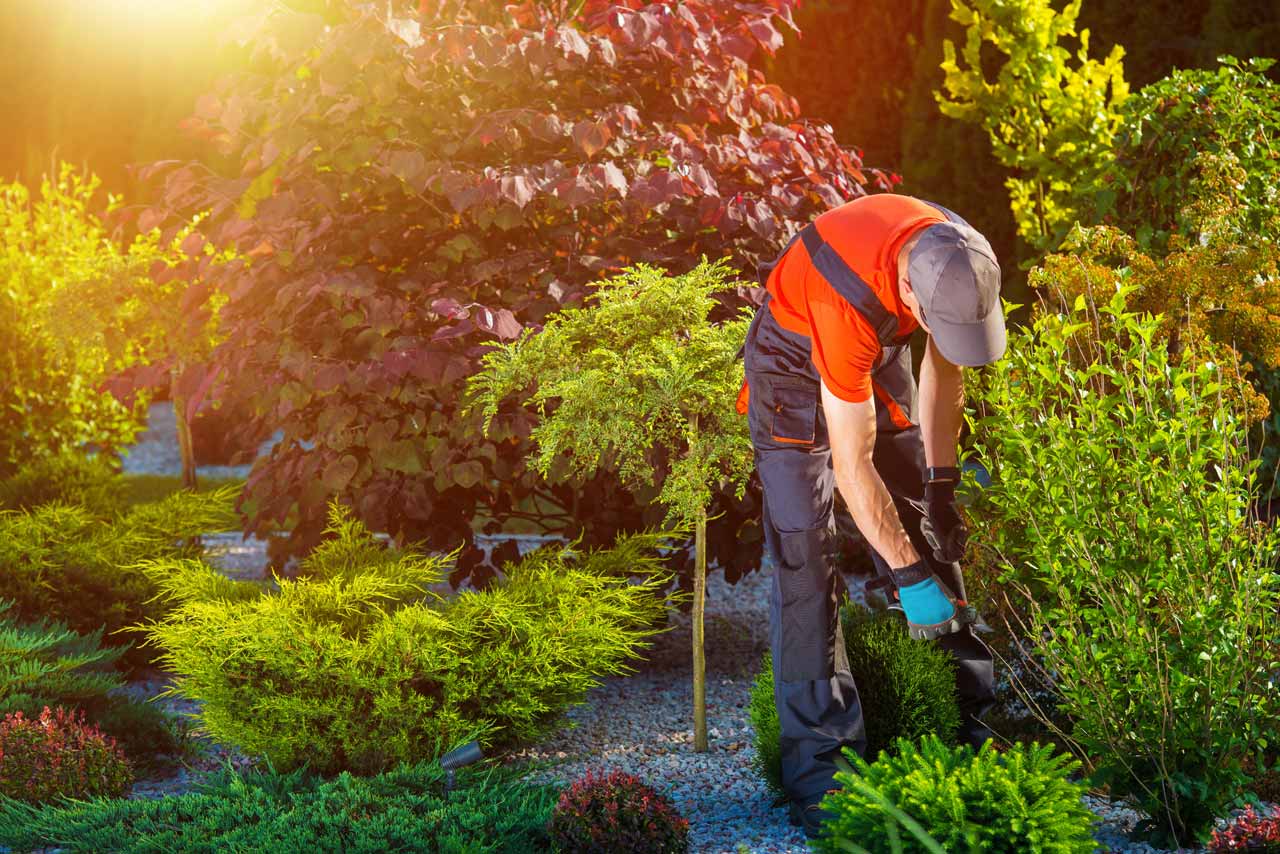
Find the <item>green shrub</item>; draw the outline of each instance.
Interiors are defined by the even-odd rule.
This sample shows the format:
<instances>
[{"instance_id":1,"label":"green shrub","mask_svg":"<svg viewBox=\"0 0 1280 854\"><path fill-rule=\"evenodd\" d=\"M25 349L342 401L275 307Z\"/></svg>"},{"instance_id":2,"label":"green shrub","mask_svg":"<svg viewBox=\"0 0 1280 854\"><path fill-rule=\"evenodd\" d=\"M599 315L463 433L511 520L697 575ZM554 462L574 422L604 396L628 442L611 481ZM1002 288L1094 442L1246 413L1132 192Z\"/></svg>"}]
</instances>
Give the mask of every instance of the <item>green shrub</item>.
<instances>
[{"instance_id":1,"label":"green shrub","mask_svg":"<svg viewBox=\"0 0 1280 854\"><path fill-rule=\"evenodd\" d=\"M850 669L858 687L866 729L867 743L866 756L874 757L884 750L893 750L896 738L914 739L935 733L945 744L954 744L960 722L952 656L933 643L911 640L900 617L888 612L870 613L854 603L847 603L840 613ZM750 711L756 750L752 765L773 791L781 796L779 725L773 693L773 673L770 653L765 654L760 672L751 688Z\"/></svg>"},{"instance_id":2,"label":"green shrub","mask_svg":"<svg viewBox=\"0 0 1280 854\"><path fill-rule=\"evenodd\" d=\"M163 650L160 660L178 676L173 692L202 702L201 730L288 769L306 761L319 770L379 771L401 761L436 755L461 741L479 738L487 747L540 736L603 675L624 672L626 659L641 649L670 602L659 590L669 581L655 552L663 537L643 534L621 540L614 550L580 554L568 548L545 548L506 568L507 579L483 591L466 590L447 601L427 589L442 579L449 560L414 551L386 548L344 509L333 505L328 539L302 563L302 578L280 580L280 592L262 592L253 585L228 581L206 565L188 561L157 561L146 567L177 607L166 619L148 626L149 642Z\"/></svg>"},{"instance_id":3,"label":"green shrub","mask_svg":"<svg viewBox=\"0 0 1280 854\"><path fill-rule=\"evenodd\" d=\"M0 481L0 510L24 510L52 502L82 506L96 518L111 518L123 509L123 483L112 463L104 456L90 457L74 451L65 451L60 454L39 458L19 468L13 476Z\"/></svg>"},{"instance_id":4,"label":"green shrub","mask_svg":"<svg viewBox=\"0 0 1280 854\"><path fill-rule=\"evenodd\" d=\"M57 328L68 313L68 292L76 292L84 281L109 279L125 257L92 209L99 182L63 163L56 179L43 180L37 199L21 184L0 184L0 378L0 477L5 477L30 460L95 444L110 453L132 441L145 421L146 394L139 395L127 406L99 387L111 370L99 350Z\"/></svg>"},{"instance_id":5,"label":"green shrub","mask_svg":"<svg viewBox=\"0 0 1280 854\"><path fill-rule=\"evenodd\" d=\"M129 641L121 631L147 618L162 615L167 604L153 601L158 584L138 566L140 561L167 556L195 556L200 550L191 540L204 532L226 529L232 519L230 489L204 494L179 493L154 504L141 505L111 520L97 519L83 507L52 504L25 511L0 511L0 597L13 601L12 618L26 623L47 618L65 623L68 628L85 636L101 631L107 644L124 645ZM148 662L150 652L132 646L121 661L130 667Z\"/></svg>"},{"instance_id":6,"label":"green shrub","mask_svg":"<svg viewBox=\"0 0 1280 854\"><path fill-rule=\"evenodd\" d=\"M1080 764L1064 755L1054 755L1050 747L1016 745L1000 753L989 741L976 754L971 746L949 747L936 737L927 735L919 744L905 738L897 741L894 749L871 764L846 749L857 773L836 772L840 790L825 797L821 806L834 814L814 848L826 852L862 851L877 854L979 851L985 854L1090 854L1097 848L1091 833L1094 817L1081 802L1084 786L1066 779ZM911 822L935 842L933 847L912 832ZM899 812L907 818L907 833L898 832ZM900 848L893 841L901 835Z\"/></svg>"},{"instance_id":7,"label":"green shrub","mask_svg":"<svg viewBox=\"0 0 1280 854\"><path fill-rule=\"evenodd\" d=\"M64 852L134 854L167 851L202 854L230 851L274 854L281 851L353 854L381 854L390 850L442 854L527 853L549 851L545 827L558 792L552 787L519 784L510 772L496 768L478 772L465 768L459 775L459 787L445 797L442 772L437 765L419 764L366 779L344 774L327 782L300 774L252 773L244 775L222 772L193 793L159 799L109 800L37 808L15 801L0 801L0 843L20 853L55 845Z\"/></svg>"},{"instance_id":8,"label":"green shrub","mask_svg":"<svg viewBox=\"0 0 1280 854\"><path fill-rule=\"evenodd\" d=\"M604 774L589 773L562 792L548 825L553 849L561 854L682 854L688 850L689 822L682 817L668 799L633 775L617 770Z\"/></svg>"},{"instance_id":9,"label":"green shrub","mask_svg":"<svg viewBox=\"0 0 1280 854\"><path fill-rule=\"evenodd\" d=\"M108 692L123 685L123 681L112 666L124 652L123 648L101 649L101 630L87 635L79 635L61 624L42 620L32 624L20 624L6 613L13 607L11 602L0 601L0 714L21 710L37 714L43 706L106 706Z\"/></svg>"},{"instance_id":10,"label":"green shrub","mask_svg":"<svg viewBox=\"0 0 1280 854\"><path fill-rule=\"evenodd\" d=\"M132 783L132 770L112 738L103 735L96 727L85 722L83 713L45 707L37 719L30 719L21 712L9 713L0 723L0 795L31 803L44 803L61 797L84 798L99 796L117 797L126 793Z\"/></svg>"},{"instance_id":11,"label":"green shrub","mask_svg":"<svg viewBox=\"0 0 1280 854\"><path fill-rule=\"evenodd\" d=\"M1202 225L1188 215L1202 179L1200 160L1204 155L1232 157L1244 172L1229 190L1241 209L1240 234L1280 241L1280 222L1275 218L1280 161L1274 154L1280 134L1280 86L1264 74L1275 60L1252 59L1244 62L1225 56L1217 69L1180 69L1135 93L1121 108L1122 122L1113 141L1112 152L1091 180L1078 182L1073 189L1080 198L1085 222L1108 224L1134 235L1141 250L1163 255L1175 233L1197 237Z\"/></svg>"},{"instance_id":12,"label":"green shrub","mask_svg":"<svg viewBox=\"0 0 1280 854\"><path fill-rule=\"evenodd\" d=\"M1274 674L1280 627L1275 615L1280 599L1272 562L1280 534L1251 521L1255 466L1248 460L1243 419L1226 392L1234 382L1208 344L1192 343L1174 358L1161 337L1162 319L1129 311L1125 273L1094 266L1096 303L1083 294L1063 313L1041 312L1032 328L1012 334L1007 357L987 369L971 396L979 406L974 445L993 477L975 505L976 540L993 549L1004 591L1018 603L1019 631L1031 647L1072 725L1069 738L1115 797L1132 797L1152 819L1142 829L1160 841L1190 842L1208 833L1214 819L1248 788L1244 761L1275 742L1280 712Z\"/></svg>"}]
</instances>

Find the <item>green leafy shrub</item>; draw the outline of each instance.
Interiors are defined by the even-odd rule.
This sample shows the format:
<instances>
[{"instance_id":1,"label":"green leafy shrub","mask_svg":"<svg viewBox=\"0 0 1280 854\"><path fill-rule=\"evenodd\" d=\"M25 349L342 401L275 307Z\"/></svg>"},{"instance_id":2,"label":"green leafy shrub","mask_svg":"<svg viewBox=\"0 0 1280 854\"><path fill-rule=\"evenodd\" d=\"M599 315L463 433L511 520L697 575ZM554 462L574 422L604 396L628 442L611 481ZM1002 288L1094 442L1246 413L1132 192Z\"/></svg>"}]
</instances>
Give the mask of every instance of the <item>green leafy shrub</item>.
<instances>
[{"instance_id":1,"label":"green leafy shrub","mask_svg":"<svg viewBox=\"0 0 1280 854\"><path fill-rule=\"evenodd\" d=\"M562 792L548 824L553 849L561 854L682 854L688 850L688 821L682 817L668 799L633 775L617 770L599 774L589 772Z\"/></svg>"},{"instance_id":2,"label":"green leafy shrub","mask_svg":"<svg viewBox=\"0 0 1280 854\"><path fill-rule=\"evenodd\" d=\"M192 793L158 799L104 800L39 808L15 801L0 801L0 843L19 853L54 846L65 852L135 854L161 850L205 854L228 851L262 854L288 851L342 854L381 854L388 851L413 851L428 854L525 854L550 851L545 828L557 795L556 788L521 784L511 772L498 768L459 771L459 787L445 797L443 773L435 764L417 764L365 779L344 773L329 781L302 774L221 772Z\"/></svg>"},{"instance_id":3,"label":"green leafy shrub","mask_svg":"<svg viewBox=\"0 0 1280 854\"><path fill-rule=\"evenodd\" d=\"M43 504L57 502L81 506L96 518L112 518L124 509L123 482L112 463L104 456L90 457L74 451L64 451L58 454L39 458L20 467L11 477L0 480L0 510L28 510Z\"/></svg>"},{"instance_id":4,"label":"green leafy shrub","mask_svg":"<svg viewBox=\"0 0 1280 854\"><path fill-rule=\"evenodd\" d=\"M123 795L132 784L132 771L127 760L111 738L85 722L83 712L69 712L61 707L54 711L46 706L37 719L29 719L21 712L8 713L0 723L0 795L31 803L44 803L61 797L84 798L99 796L116 797Z\"/></svg>"},{"instance_id":5,"label":"green leafy shrub","mask_svg":"<svg viewBox=\"0 0 1280 854\"><path fill-rule=\"evenodd\" d=\"M1123 273L1093 266L1095 301L1082 293L1069 310L1042 311L1031 328L1012 335L1007 357L985 370L971 397L978 405L973 444L994 480L974 504L975 539L992 549L1005 593L1016 603L1013 627L1033 652L1040 671L1072 724L1065 736L1115 797L1131 797L1152 819L1142 829L1159 841L1190 842L1207 834L1215 818L1248 788L1244 760L1275 742L1280 700L1274 679L1280 631L1275 615L1280 599L1273 563L1280 533L1253 522L1254 468L1247 455L1244 420L1227 391L1238 379L1227 374L1232 362L1195 343L1174 358L1162 336L1163 320L1127 308L1133 293Z\"/></svg>"},{"instance_id":6,"label":"green leafy shrub","mask_svg":"<svg viewBox=\"0 0 1280 854\"><path fill-rule=\"evenodd\" d=\"M750 321L745 316L719 324L710 320L718 298L740 286L724 261L710 263L704 258L698 267L679 277L642 264L599 284L583 308L563 310L549 317L544 327L483 356L484 369L469 380L469 401L484 414L483 428L490 431L505 399L514 398L539 414L531 432L534 468L546 479L590 478L605 469L616 472L624 487L637 493L638 500L667 508L666 522L690 527L694 534L692 643L694 656L694 749L708 750L705 714L705 655L703 650L708 512L717 491L729 487L742 497L752 470L752 448L746 422L733 408L744 374L737 356Z\"/></svg>"},{"instance_id":7,"label":"green leafy shrub","mask_svg":"<svg viewBox=\"0 0 1280 854\"><path fill-rule=\"evenodd\" d=\"M12 600L12 618L29 623L47 618L65 623L68 628L86 636L100 631L107 644L128 644L123 631L146 618L162 615L167 605L153 600L158 586L138 565L140 561L166 556L195 556L200 550L191 540L205 532L227 529L233 520L230 488L204 494L178 493L157 503L140 505L111 520L96 519L85 507L51 504L27 511L0 511L0 598ZM145 663L151 658L148 650L132 647L125 652L121 662L132 667Z\"/></svg>"},{"instance_id":8,"label":"green leafy shrub","mask_svg":"<svg viewBox=\"0 0 1280 854\"><path fill-rule=\"evenodd\" d=\"M825 837L814 841L815 849L824 852L864 851L873 854L952 852L972 851L987 854L1092 854L1097 846L1091 834L1094 817L1080 800L1085 786L1067 779L1080 764L1063 755L1054 755L1050 747L1016 745L1001 753L989 741L976 754L971 746L949 747L935 736L927 736L918 743L903 738L871 764L846 749L857 773L836 772L840 789L826 796L821 805L835 816L824 825ZM900 839L898 811L908 819L906 839Z\"/></svg>"},{"instance_id":9,"label":"green leafy shrub","mask_svg":"<svg viewBox=\"0 0 1280 854\"><path fill-rule=\"evenodd\" d=\"M99 351L58 333L56 302L87 280L108 277L121 262L122 252L109 238L105 226L91 210L98 181L63 164L57 177L43 180L37 199L21 184L0 184L0 378L0 478L12 474L22 463L68 450L79 451L93 443L109 453L131 442L144 423L146 408L145 394L126 406L98 387L111 371Z\"/></svg>"},{"instance_id":10,"label":"green leafy shrub","mask_svg":"<svg viewBox=\"0 0 1280 854\"><path fill-rule=\"evenodd\" d=\"M544 548L507 567L505 580L482 591L466 589L447 601L429 589L443 579L449 559L385 547L343 507L331 507L330 538L302 562L300 579L280 579L280 592L263 592L257 585L229 581L205 565L190 561L155 561L145 567L175 606L167 618L148 627L148 643L163 650L160 660L177 675L174 693L201 701L200 730L267 758L281 768L307 762L319 770L381 771L399 761L435 755L458 743L477 737L487 746L526 740L543 733L603 675L624 672L626 659L640 651L669 606L660 590L670 581L656 553L664 539L656 534L623 538L615 549L581 554L567 548Z\"/></svg>"},{"instance_id":11,"label":"green leafy shrub","mask_svg":"<svg viewBox=\"0 0 1280 854\"><path fill-rule=\"evenodd\" d=\"M1228 188L1240 209L1239 232L1253 239L1280 240L1280 225L1275 216L1280 176L1280 159L1274 155L1280 142L1280 86L1265 75L1275 60L1254 59L1243 61L1224 56L1218 69L1180 69L1135 93L1121 108L1122 121L1111 146L1112 154L1090 180L1076 183L1087 223L1106 223L1134 236L1141 250L1158 255L1165 254L1175 233L1196 240L1203 227L1190 204L1201 192L1203 156L1232 157L1242 171Z\"/></svg>"},{"instance_id":12,"label":"green leafy shrub","mask_svg":"<svg viewBox=\"0 0 1280 854\"><path fill-rule=\"evenodd\" d=\"M961 722L955 685L955 667L952 657L933 643L911 640L900 617L888 612L870 613L850 602L840 611L849 665L861 698L867 738L867 757L893 750L897 738L915 739L930 734L938 736L944 744L953 744ZM779 726L773 691L773 673L770 653L766 653L751 691L750 710L756 749L752 765L775 793L782 795Z\"/></svg>"},{"instance_id":13,"label":"green leafy shrub","mask_svg":"<svg viewBox=\"0 0 1280 854\"><path fill-rule=\"evenodd\" d=\"M109 691L121 687L123 680L111 667L124 652L123 648L100 648L102 629L87 635L79 635L62 624L43 620L28 624L20 624L6 613L13 607L11 602L0 601L0 715L22 709L30 715L33 706L37 715L45 705L82 707L105 705Z\"/></svg>"},{"instance_id":14,"label":"green leafy shrub","mask_svg":"<svg viewBox=\"0 0 1280 854\"><path fill-rule=\"evenodd\" d=\"M980 125L987 131L996 157L1014 172L1005 180L1020 237L1040 250L1052 250L1078 218L1079 201L1072 192L1082 176L1102 166L1121 121L1120 108L1129 94L1123 71L1123 49L1116 45L1104 61L1088 58L1089 32L1076 26L1082 1L1072 0L1057 10L1049 0L953 0L951 18L967 29L959 61L953 43L944 42L944 90L936 94L943 114ZM991 75L982 55L985 48L1003 55L997 73ZM1067 44L1078 37L1079 49L1074 61Z\"/></svg>"}]
</instances>

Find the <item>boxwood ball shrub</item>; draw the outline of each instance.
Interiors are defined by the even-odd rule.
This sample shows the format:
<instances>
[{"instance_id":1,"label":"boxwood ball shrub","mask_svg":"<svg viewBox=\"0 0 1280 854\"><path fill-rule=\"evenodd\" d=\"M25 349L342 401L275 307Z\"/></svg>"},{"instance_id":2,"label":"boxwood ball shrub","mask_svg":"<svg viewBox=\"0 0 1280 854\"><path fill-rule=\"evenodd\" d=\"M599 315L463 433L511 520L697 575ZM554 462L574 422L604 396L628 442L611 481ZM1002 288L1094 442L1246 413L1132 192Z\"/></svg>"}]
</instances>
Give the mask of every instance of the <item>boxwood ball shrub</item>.
<instances>
[{"instance_id":1,"label":"boxwood ball shrub","mask_svg":"<svg viewBox=\"0 0 1280 854\"><path fill-rule=\"evenodd\" d=\"M445 797L443 773L438 764L426 763L400 767L374 777L356 777L345 773L330 781L299 773L255 772L243 774L225 771L215 774L191 793L157 799L98 800L38 808L20 801L0 799L0 843L19 853L55 847L67 854L150 854L158 851L206 854L229 851L257 854L310 851L319 854L383 854L392 850L440 854L526 854L549 851L546 824L559 791L551 786L521 784L512 772L497 768L460 770L457 787Z\"/></svg>"},{"instance_id":2,"label":"boxwood ball shrub","mask_svg":"<svg viewBox=\"0 0 1280 854\"><path fill-rule=\"evenodd\" d=\"M901 619L891 612L870 613L855 603L848 603L840 610L849 665L860 692L867 737L866 756L874 758L882 751L892 751L898 738L915 739L928 734L935 734L945 744L953 744L961 722L955 685L955 667L952 657L934 643L911 640ZM766 653L751 691L749 709L754 731L756 753L752 765L776 794L782 795L779 726L773 691L773 673L770 653Z\"/></svg>"},{"instance_id":3,"label":"boxwood ball shrub","mask_svg":"<svg viewBox=\"0 0 1280 854\"><path fill-rule=\"evenodd\" d=\"M302 562L298 579L280 579L278 593L231 580L195 561L156 561L144 566L176 607L166 618L148 625L146 643L161 650L160 661L176 675L175 693L201 702L200 730L287 769L305 762L320 771L380 772L401 760L418 761L474 738L489 748L538 737L604 675L628 671L627 660L643 650L676 594L661 593L672 579L661 563L662 535L642 534L624 538L611 550L582 553L568 547L546 547L505 568L505 578L485 590L463 590L447 600L433 591L449 571L449 558L385 546L336 502L331 508L329 538Z\"/></svg>"},{"instance_id":4,"label":"boxwood ball shrub","mask_svg":"<svg viewBox=\"0 0 1280 854\"><path fill-rule=\"evenodd\" d=\"M0 794L22 801L40 803L61 797L84 798L99 796L117 797L123 795L132 784L132 769L112 737L103 735L97 727L85 722L83 712L71 712L60 707L52 711L47 705L36 719L29 718L21 712L9 713L0 723Z\"/></svg>"},{"instance_id":5,"label":"boxwood ball shrub","mask_svg":"<svg viewBox=\"0 0 1280 854\"><path fill-rule=\"evenodd\" d=\"M688 821L680 815L671 801L635 776L619 770L606 773L589 772L562 792L548 825L553 850L562 854L681 854L688 851Z\"/></svg>"},{"instance_id":6,"label":"boxwood ball shrub","mask_svg":"<svg viewBox=\"0 0 1280 854\"><path fill-rule=\"evenodd\" d=\"M1016 744L1000 752L988 741L977 753L968 745L949 747L935 736L926 736L918 742L902 739L872 763L845 749L857 773L836 772L837 791L826 796L821 805L835 816L825 826L827 835L813 843L818 852L864 850L872 854L927 854L930 850L904 823L904 816L948 852L981 852L985 854L1092 854L1097 847L1092 835L1093 816L1083 804L1084 785L1067 779L1080 763L1045 746ZM900 838L900 850L893 844L894 837Z\"/></svg>"}]
</instances>

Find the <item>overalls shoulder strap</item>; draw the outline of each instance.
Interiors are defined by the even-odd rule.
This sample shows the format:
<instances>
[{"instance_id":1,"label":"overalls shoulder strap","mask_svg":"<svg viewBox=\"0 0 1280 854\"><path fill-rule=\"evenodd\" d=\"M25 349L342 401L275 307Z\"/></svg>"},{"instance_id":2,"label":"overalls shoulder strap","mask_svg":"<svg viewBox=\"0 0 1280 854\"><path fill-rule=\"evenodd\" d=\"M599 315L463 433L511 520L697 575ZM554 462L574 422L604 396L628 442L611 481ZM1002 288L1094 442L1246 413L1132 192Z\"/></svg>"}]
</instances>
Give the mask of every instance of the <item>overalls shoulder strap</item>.
<instances>
[{"instance_id":1,"label":"overalls shoulder strap","mask_svg":"<svg viewBox=\"0 0 1280 854\"><path fill-rule=\"evenodd\" d=\"M862 315L876 333L879 343L886 348L898 342L898 317L886 308L874 291L822 237L813 222L801 230L800 236L816 269L838 294Z\"/></svg>"}]
</instances>

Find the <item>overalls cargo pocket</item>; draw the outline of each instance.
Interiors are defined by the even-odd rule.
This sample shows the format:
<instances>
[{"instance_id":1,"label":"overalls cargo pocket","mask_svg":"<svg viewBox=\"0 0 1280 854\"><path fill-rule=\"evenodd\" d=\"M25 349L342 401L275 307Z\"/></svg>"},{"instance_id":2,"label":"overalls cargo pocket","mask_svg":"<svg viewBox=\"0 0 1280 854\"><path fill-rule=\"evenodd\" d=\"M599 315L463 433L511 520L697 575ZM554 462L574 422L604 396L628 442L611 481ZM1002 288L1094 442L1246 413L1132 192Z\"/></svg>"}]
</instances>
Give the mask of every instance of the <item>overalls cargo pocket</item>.
<instances>
[{"instance_id":1,"label":"overalls cargo pocket","mask_svg":"<svg viewBox=\"0 0 1280 854\"><path fill-rule=\"evenodd\" d=\"M769 383L772 393L772 438L778 442L802 444L811 444L815 443L819 396L819 389L817 385L799 378L778 376L770 376Z\"/></svg>"}]
</instances>

